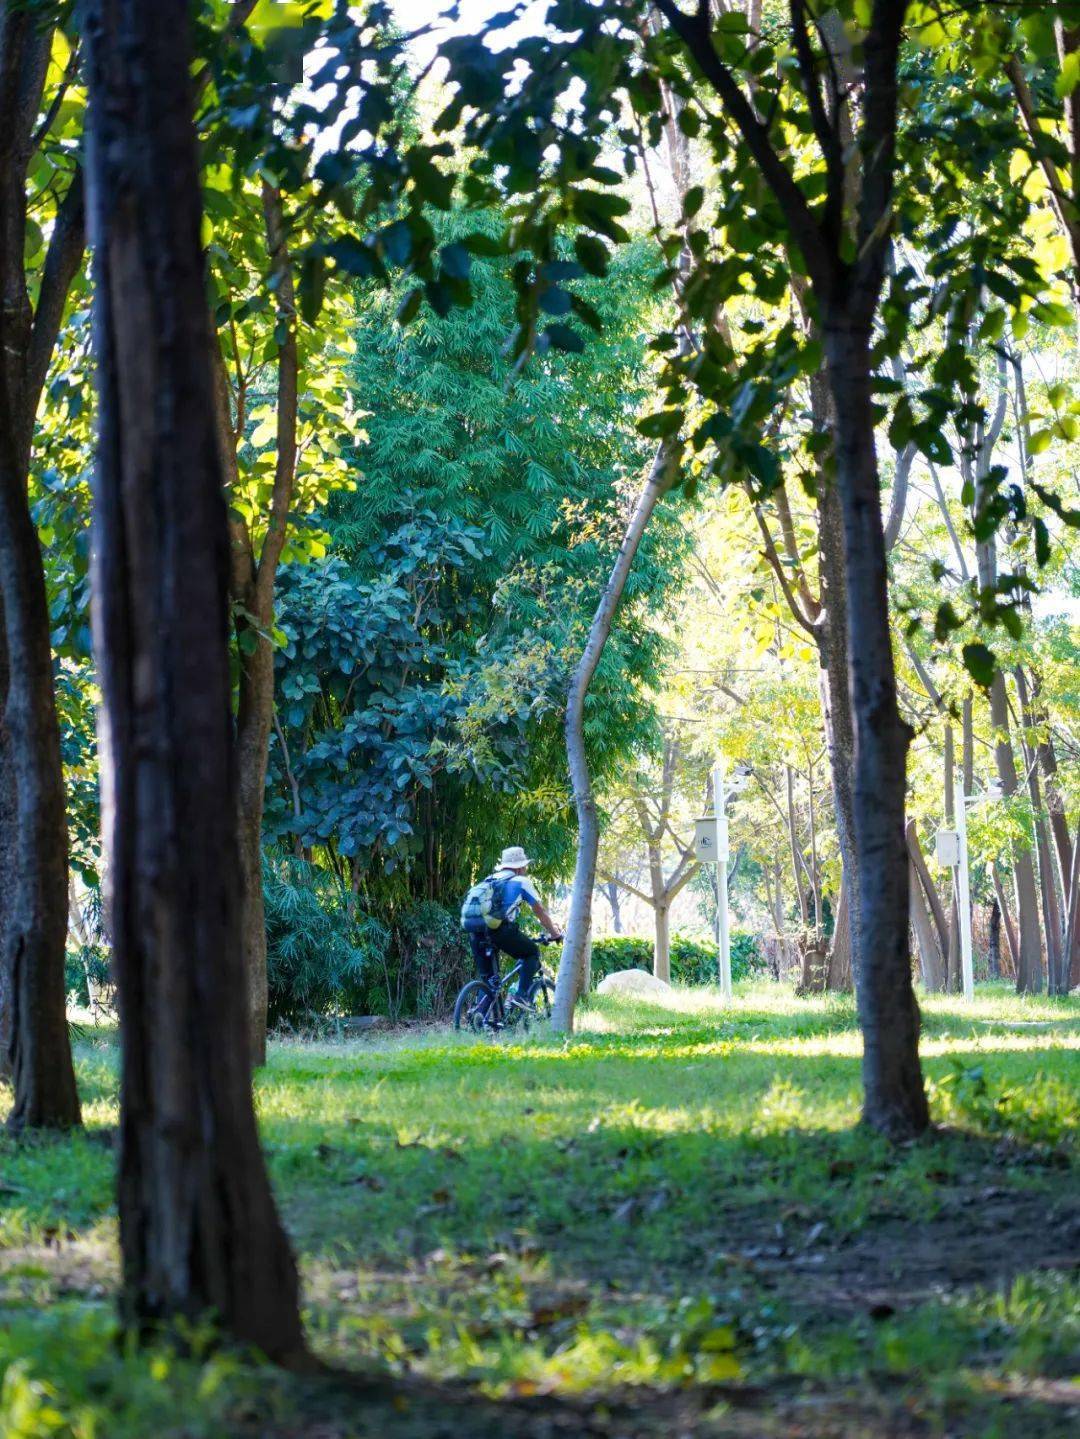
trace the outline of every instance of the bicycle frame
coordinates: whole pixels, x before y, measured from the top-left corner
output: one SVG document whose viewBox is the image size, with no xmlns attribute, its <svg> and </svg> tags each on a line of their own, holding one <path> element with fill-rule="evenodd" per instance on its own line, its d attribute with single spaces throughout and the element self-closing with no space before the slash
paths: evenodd
<svg viewBox="0 0 1080 1439">
<path fill-rule="evenodd" d="M 497 984 L 493 978 L 484 980 L 491 995 L 487 1016 L 501 1023 L 506 1022 L 506 998 L 521 973 L 522 961 L 518 960 L 505 975 L 499 973 L 498 965 L 499 951 L 491 944 L 489 953 L 495 964 L 495 972 L 498 977 Z M 554 984 L 554 978 L 542 963 L 536 978 Z M 537 942 L 542 945 L 551 941 L 541 937 Z M 491 1014 L 494 1006 L 495 1013 Z"/>
</svg>

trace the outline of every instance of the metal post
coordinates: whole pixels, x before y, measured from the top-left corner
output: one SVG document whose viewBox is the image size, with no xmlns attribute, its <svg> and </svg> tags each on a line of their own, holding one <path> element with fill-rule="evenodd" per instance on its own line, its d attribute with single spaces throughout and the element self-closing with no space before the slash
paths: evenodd
<svg viewBox="0 0 1080 1439">
<path fill-rule="evenodd" d="M 717 825 L 717 925 L 719 980 L 722 996 L 726 999 L 732 998 L 727 875 L 727 856 L 721 841 L 726 804 L 723 757 L 718 755 L 713 771 L 714 812 Z"/>
<path fill-rule="evenodd" d="M 959 843 L 959 862 L 957 872 L 959 921 L 960 925 L 962 986 L 964 998 L 970 1002 L 974 996 L 971 921 L 968 854 L 967 821 L 966 815 L 968 798 L 961 787 L 956 806 L 956 818 Z"/>
</svg>

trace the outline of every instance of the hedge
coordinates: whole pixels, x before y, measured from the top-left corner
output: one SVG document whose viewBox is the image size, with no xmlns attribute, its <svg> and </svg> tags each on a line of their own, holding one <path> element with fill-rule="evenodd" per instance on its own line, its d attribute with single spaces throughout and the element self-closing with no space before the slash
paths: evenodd
<svg viewBox="0 0 1080 1439">
<path fill-rule="evenodd" d="M 652 972 L 654 949 L 653 940 L 644 937 L 619 935 L 595 940 L 592 951 L 592 982 L 594 987 L 609 974 L 621 970 L 636 968 Z M 716 984 L 718 978 L 717 946 L 711 944 L 703 944 L 686 936 L 676 934 L 671 937 L 670 948 L 672 982 L 690 985 Z M 730 937 L 732 980 L 738 981 L 763 968 L 764 961 L 756 935 L 736 930 Z"/>
</svg>

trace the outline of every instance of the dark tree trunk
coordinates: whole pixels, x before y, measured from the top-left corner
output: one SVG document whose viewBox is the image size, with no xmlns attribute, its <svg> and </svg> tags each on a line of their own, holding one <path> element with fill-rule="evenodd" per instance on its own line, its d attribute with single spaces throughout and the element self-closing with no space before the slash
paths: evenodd
<svg viewBox="0 0 1080 1439">
<path fill-rule="evenodd" d="M 55 704 L 48 606 L 39 540 L 28 506 L 28 480 L 36 406 L 60 316 L 51 311 L 58 285 L 43 278 L 37 316 L 30 303 L 24 266 L 27 173 L 52 40 L 51 26 L 29 8 L 0 3 L 0 590 L 3 600 L 6 688 L 3 755 L 7 805 L 0 805 L 0 824 L 9 819 L 2 845 L 9 871 L 4 884 L 4 910 L 0 918 L 0 987 L 6 999 L 6 1029 L 15 1095 L 7 1123 L 12 1131 L 43 1127 L 68 1128 L 81 1122 L 66 1020 L 64 966 L 67 925 L 67 831 L 59 730 Z M 61 239 L 65 228 L 58 213 L 55 229 Z"/>
<path fill-rule="evenodd" d="M 988 929 L 988 975 L 991 980 L 999 980 L 1001 973 L 1001 908 L 996 897 L 991 904 Z"/>
<path fill-rule="evenodd" d="M 89 170 L 96 277 L 95 326 L 100 412 L 94 519 L 94 624 L 104 700 L 105 837 L 108 856 L 109 912 L 123 1036 L 119 1189 L 123 1321 L 140 1332 L 213 1314 L 226 1333 L 283 1363 L 304 1357 L 295 1264 L 276 1212 L 259 1146 L 251 1094 L 235 818 L 236 773 L 227 636 L 229 555 L 220 457 L 216 440 L 190 68 L 190 9 L 185 0 L 86 0 L 83 11 L 90 95 Z"/>
<path fill-rule="evenodd" d="M 65 795 L 54 693 L 48 608 L 38 537 L 26 503 L 25 472 L 12 471 L 0 459 L 0 571 L 3 575 L 4 614 L 9 667 L 6 727 L 15 783 L 17 864 L 10 909 L 5 916 L 2 967 L 9 977 L 11 1008 L 10 1048 L 15 1096 L 7 1126 L 14 1131 L 42 1127 L 66 1128 L 80 1124 L 80 1112 L 68 1035 L 65 1004 L 68 863 Z"/>
<path fill-rule="evenodd" d="M 869 329 L 827 318 L 824 339 L 835 413 L 835 458 L 844 525 L 844 555 L 847 583 L 850 690 L 856 741 L 854 813 L 860 890 L 861 971 L 857 991 L 863 1038 L 864 1119 L 870 1126 L 896 1137 L 909 1137 L 925 1130 L 930 1120 L 918 1057 L 919 1013 L 913 989 L 908 941 L 908 857 L 905 838 L 906 757 L 911 733 L 899 714 L 889 621 L 886 561 L 873 430 Z"/>
<path fill-rule="evenodd" d="M 1007 905 L 1000 873 L 995 863 L 992 867 L 992 880 L 997 904 L 1000 912 L 1008 948 L 1011 972 L 1015 977 L 1019 966 L 1019 948 L 1017 935 Z"/>
<path fill-rule="evenodd" d="M 860 968 L 859 895 L 854 815 L 854 736 L 849 687 L 847 610 L 845 593 L 843 520 L 835 479 L 823 469 L 818 474 L 817 517 L 821 612 L 817 625 L 822 709 L 844 882 L 848 895 L 848 921 L 845 934 L 849 954 L 828 965 L 827 987 L 834 988 L 833 978 L 847 974 L 847 988 L 853 980 L 857 988 Z M 825 375 L 816 376 L 811 382 L 812 411 L 815 429 L 828 427 L 830 410 Z"/>
<path fill-rule="evenodd" d="M 2 595 L 0 595 L 0 946 L 6 923 L 6 917 L 11 911 L 17 868 L 16 850 L 17 804 L 13 764 L 10 749 L 10 742 L 4 717 L 8 685 L 7 652 L 2 615 Z M 10 1051 L 12 1011 L 9 973 L 0 947 L 0 1079 L 11 1079 Z"/>
</svg>

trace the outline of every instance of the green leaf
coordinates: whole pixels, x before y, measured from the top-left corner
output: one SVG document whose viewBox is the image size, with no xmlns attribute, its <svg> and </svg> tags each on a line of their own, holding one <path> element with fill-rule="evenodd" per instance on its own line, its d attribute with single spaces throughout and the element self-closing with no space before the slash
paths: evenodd
<svg viewBox="0 0 1080 1439">
<path fill-rule="evenodd" d="M 443 247 L 440 253 L 441 260 L 444 273 L 452 278 L 464 280 L 469 276 L 471 264 L 471 256 L 469 251 L 462 243 L 452 243 Z"/>
<path fill-rule="evenodd" d="M 649 438 L 664 438 L 677 432 L 684 421 L 684 411 L 680 408 L 658 411 L 638 421 L 637 428 L 640 433 Z"/>
<path fill-rule="evenodd" d="M 572 353 L 581 353 L 584 349 L 584 339 L 578 332 L 569 326 L 557 323 L 553 323 L 547 326 L 542 332 L 552 347 L 561 351 Z"/>
<path fill-rule="evenodd" d="M 301 265 L 299 282 L 301 315 L 307 324 L 313 325 L 322 309 L 325 293 L 326 267 L 323 255 L 309 252 L 304 257 Z"/>
<path fill-rule="evenodd" d="M 574 249 L 578 259 L 588 273 L 601 278 L 607 274 L 610 257 L 608 249 L 600 239 L 586 234 L 578 234 L 574 241 Z"/>
<path fill-rule="evenodd" d="M 408 325 L 418 312 L 421 304 L 424 292 L 422 287 L 415 287 L 407 294 L 398 307 L 396 314 L 396 321 L 403 326 Z"/>
<path fill-rule="evenodd" d="M 697 185 L 690 188 L 686 193 L 683 204 L 683 213 L 685 217 L 691 218 L 697 214 L 703 205 L 705 196 L 704 187 Z"/>
<path fill-rule="evenodd" d="M 961 622 L 951 602 L 945 601 L 939 605 L 935 616 L 934 629 L 935 639 L 942 643 L 953 632 L 960 628 Z"/>
<path fill-rule="evenodd" d="M 1074 51 L 1065 55 L 1061 63 L 1060 73 L 1055 81 L 1055 93 L 1060 100 L 1069 96 L 1080 82 L 1080 52 Z"/>
<path fill-rule="evenodd" d="M 1029 440 L 1029 451 L 1031 455 L 1037 455 L 1048 449 L 1051 443 L 1051 434 L 1049 429 L 1043 428 L 1031 433 Z"/>
<path fill-rule="evenodd" d="M 1037 516 L 1033 522 L 1035 542 L 1035 551 L 1037 564 L 1041 567 L 1045 566 L 1050 557 L 1050 545 L 1048 528 L 1045 522 Z"/>
<path fill-rule="evenodd" d="M 993 681 L 997 666 L 996 659 L 992 651 L 983 642 L 973 642 L 963 646 L 962 654 L 965 666 L 974 681 L 980 688 L 989 689 Z"/>
</svg>

